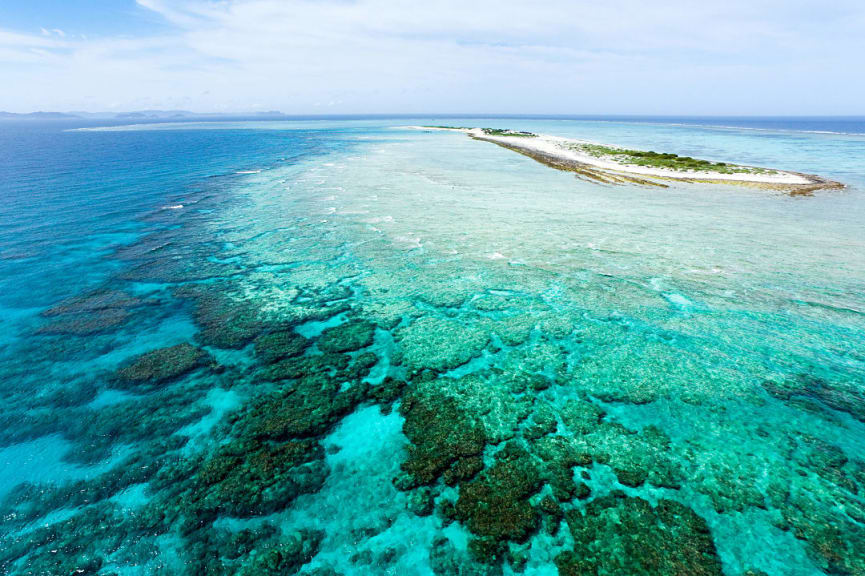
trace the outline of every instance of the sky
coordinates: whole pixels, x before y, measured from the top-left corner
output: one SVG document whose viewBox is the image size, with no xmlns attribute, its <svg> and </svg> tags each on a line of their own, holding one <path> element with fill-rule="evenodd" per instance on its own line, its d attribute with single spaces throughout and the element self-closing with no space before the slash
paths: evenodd
<svg viewBox="0 0 865 576">
<path fill-rule="evenodd" d="M 164 109 L 233 113 L 278 110 L 288 114 L 373 114 L 402 113 L 737 115 L 865 115 L 865 2 L 859 0 L 547 0 L 107 0 L 0 0 L 0 110 L 24 113 L 37 110 L 101 112 Z"/>
</svg>

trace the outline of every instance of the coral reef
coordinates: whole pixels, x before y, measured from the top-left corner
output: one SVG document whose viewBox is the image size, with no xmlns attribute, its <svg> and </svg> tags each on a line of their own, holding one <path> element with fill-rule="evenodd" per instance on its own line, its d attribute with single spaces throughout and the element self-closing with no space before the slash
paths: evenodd
<svg viewBox="0 0 865 576">
<path fill-rule="evenodd" d="M 245 176 L 263 184 L 238 194 L 240 174 L 221 177 L 183 193 L 188 210 L 160 210 L 142 217 L 139 240 L 113 249 L 109 277 L 33 310 L 19 334 L 0 345 L 7 368 L 1 381 L 0 450 L 11 468 L 22 465 L 33 481 L 0 487 L 0 572 L 11 574 L 288 574 L 331 576 L 355 572 L 495 576 L 512 573 L 793 576 L 865 574 L 865 471 L 861 427 L 865 420 L 858 311 L 778 309 L 775 278 L 746 279 L 720 250 L 717 273 L 677 259 L 664 275 L 644 262 L 631 237 L 597 238 L 591 226 L 584 230 L 531 209 L 496 212 L 501 225 L 464 229 L 473 212 L 436 219 L 416 215 L 409 185 L 397 203 L 372 172 L 355 171 L 356 181 L 324 182 L 341 174 L 299 156 L 274 168 L 285 183 L 264 172 Z M 441 184 L 440 194 L 466 192 L 431 164 L 399 174 Z M 578 176 L 622 184 L 629 180 L 576 168 Z M 551 197 L 563 210 L 575 197 Z M 375 194 L 347 195 L 348 184 Z M 522 188 L 509 200 L 526 206 Z M 638 244 L 654 240 L 641 229 Z"/>
<path fill-rule="evenodd" d="M 159 385 L 188 373 L 207 364 L 211 359 L 207 352 L 188 343 L 182 343 L 171 347 L 156 350 L 142 354 L 117 370 L 116 377 L 118 385 L 122 387 L 135 388 L 145 385 Z"/>
<path fill-rule="evenodd" d="M 478 471 L 477 461 L 486 443 L 486 436 L 483 425 L 467 414 L 455 399 L 440 394 L 430 387 L 425 386 L 423 390 L 411 389 L 404 395 L 400 410 L 405 419 L 403 431 L 411 443 L 408 456 L 402 467 L 409 476 L 412 484 L 430 484 L 447 471 L 452 470 L 452 480 L 466 478 Z"/>
<path fill-rule="evenodd" d="M 317 342 L 319 349 L 325 352 L 333 352 L 333 353 L 354 351 L 370 346 L 373 341 L 375 326 L 372 322 L 360 321 L 353 321 L 325 330 Z"/>
<path fill-rule="evenodd" d="M 408 368 L 415 371 L 426 369 L 440 371 L 460 366 L 479 354 L 489 341 L 489 335 L 478 329 L 462 325 L 450 319 L 434 317 L 424 317 L 416 320 L 406 327 L 399 330 L 397 335 L 402 346 L 402 363 Z"/>
<path fill-rule="evenodd" d="M 265 333 L 257 337 L 254 342 L 256 355 L 263 364 L 272 364 L 285 358 L 295 357 L 301 355 L 305 350 L 309 344 L 306 338 L 291 329 Z"/>
<path fill-rule="evenodd" d="M 644 499 L 627 497 L 622 493 L 614 493 L 588 503 L 584 512 L 575 510 L 565 514 L 574 542 L 574 550 L 557 556 L 556 563 L 561 575 L 600 574 L 671 575 L 683 576 L 722 575 L 721 564 L 705 522 L 690 509 L 674 501 L 661 500 L 654 506 Z"/>
<path fill-rule="evenodd" d="M 538 527 L 539 517 L 529 498 L 539 490 L 543 482 L 538 469 L 528 452 L 514 444 L 508 444 L 502 452 L 502 456 L 496 459 L 496 463 L 475 479 L 462 484 L 456 506 L 457 518 L 466 523 L 467 527 L 484 542 L 480 548 L 486 551 L 488 558 L 491 551 L 505 545 L 506 541 L 523 542 Z"/>
</svg>

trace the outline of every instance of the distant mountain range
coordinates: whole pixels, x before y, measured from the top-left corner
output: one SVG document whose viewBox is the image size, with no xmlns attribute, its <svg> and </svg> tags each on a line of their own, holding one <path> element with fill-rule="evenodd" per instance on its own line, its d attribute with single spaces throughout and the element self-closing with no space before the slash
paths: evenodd
<svg viewBox="0 0 865 576">
<path fill-rule="evenodd" d="M 72 118 L 80 117 L 74 114 L 70 114 L 55 112 L 45 112 L 41 111 L 23 114 L 0 111 L 0 119 L 7 119 L 18 118 L 25 119 L 29 118 L 34 119 L 49 119 Z"/>
<path fill-rule="evenodd" d="M 170 120 L 204 118 L 247 117 L 279 118 L 286 116 L 278 111 L 273 111 L 249 113 L 200 113 L 183 110 L 143 110 L 118 113 L 99 113 L 75 111 L 66 113 L 41 111 L 28 113 L 16 113 L 0 111 L 0 119 L 98 119 L 121 120 Z"/>
</svg>

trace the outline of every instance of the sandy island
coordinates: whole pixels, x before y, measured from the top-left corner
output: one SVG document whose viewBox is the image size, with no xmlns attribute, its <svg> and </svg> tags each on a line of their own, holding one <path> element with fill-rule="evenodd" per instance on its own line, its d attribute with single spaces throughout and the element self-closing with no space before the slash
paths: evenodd
<svg viewBox="0 0 865 576">
<path fill-rule="evenodd" d="M 414 129 L 456 131 L 466 133 L 473 139 L 490 142 L 525 155 L 550 167 L 571 172 L 584 179 L 607 184 L 620 184 L 629 183 L 665 187 L 669 181 L 734 184 L 785 191 L 795 195 L 807 195 L 817 190 L 844 188 L 843 184 L 814 175 L 781 170 L 701 160 L 669 154 L 632 150 L 586 141 L 532 133 L 498 129 L 437 126 L 410 126 Z"/>
</svg>

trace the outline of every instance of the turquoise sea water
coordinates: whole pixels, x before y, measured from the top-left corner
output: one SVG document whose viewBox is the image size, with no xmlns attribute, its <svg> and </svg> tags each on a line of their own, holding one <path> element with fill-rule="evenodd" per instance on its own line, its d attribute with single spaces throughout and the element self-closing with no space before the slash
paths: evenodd
<svg viewBox="0 0 865 576">
<path fill-rule="evenodd" d="M 0 123 L 0 571 L 10 574 L 676 574 L 865 575 L 865 121 L 854 119 L 370 119 L 144 125 L 81 130 L 73 123 Z M 816 173 L 846 183 L 847 189 L 803 197 L 734 186 L 679 184 L 666 189 L 592 184 L 462 134 L 404 129 L 409 123 L 506 127 L 720 160 Z"/>
</svg>

